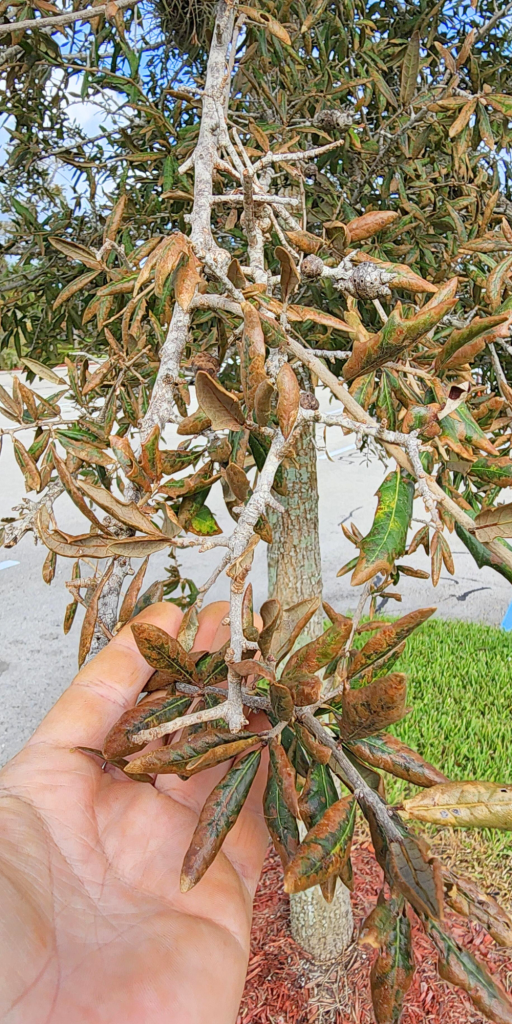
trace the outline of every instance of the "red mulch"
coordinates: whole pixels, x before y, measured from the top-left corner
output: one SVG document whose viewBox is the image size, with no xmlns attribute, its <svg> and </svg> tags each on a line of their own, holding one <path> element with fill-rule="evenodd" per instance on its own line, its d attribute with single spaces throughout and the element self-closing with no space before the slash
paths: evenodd
<svg viewBox="0 0 512 1024">
<path fill-rule="evenodd" d="M 237 1024 L 320 1024 L 373 1024 L 369 984 L 369 970 L 375 952 L 353 945 L 343 956 L 342 963 L 346 968 L 346 976 L 341 986 L 331 981 L 345 972 L 326 968 L 322 987 L 322 970 L 309 963 L 291 937 L 289 929 L 288 897 L 283 893 L 281 865 L 276 854 L 269 850 L 255 900 L 248 975 Z M 401 1024 L 484 1024 L 485 1020 L 474 1008 L 466 994 L 441 981 L 437 975 L 435 950 L 415 918 L 413 932 L 417 971 L 408 994 Z M 447 912 L 447 921 L 455 937 L 482 960 L 510 991 L 512 985 L 512 951 L 498 947 L 481 926 Z M 382 873 L 375 861 L 370 842 L 362 838 L 355 846 L 352 856 L 355 880 L 352 898 L 356 931 L 374 904 L 382 883 Z"/>
</svg>

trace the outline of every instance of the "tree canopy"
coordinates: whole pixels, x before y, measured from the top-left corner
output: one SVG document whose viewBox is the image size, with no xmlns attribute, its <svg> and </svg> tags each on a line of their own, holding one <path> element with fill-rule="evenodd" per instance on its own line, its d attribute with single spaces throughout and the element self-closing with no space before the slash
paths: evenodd
<svg viewBox="0 0 512 1024">
<path fill-rule="evenodd" d="M 434 610 L 414 611 L 390 625 L 374 620 L 375 603 L 406 575 L 427 576 L 413 561 L 419 545 L 430 555 L 434 586 L 443 567 L 455 572 L 449 539 L 455 530 L 475 560 L 512 580 L 512 505 L 496 501 L 512 479 L 511 443 L 512 207 L 508 166 L 512 101 L 509 77 L 509 10 L 480 5 L 300 2 L 136 5 L 130 0 L 65 11 L 39 0 L 34 7 L 7 5 L 1 26 L 8 161 L 3 173 L 4 233 L 0 284 L 1 346 L 13 349 L 29 375 L 0 390 L 0 408 L 29 494 L 3 532 L 8 547 L 32 530 L 49 550 L 42 574 L 51 583 L 58 557 L 73 560 L 64 630 L 70 630 L 79 603 L 85 608 L 79 644 L 80 665 L 142 607 L 169 594 L 188 608 L 177 641 L 154 627 L 132 624 L 139 649 L 155 672 L 147 688 L 165 693 L 122 716 L 99 754 L 142 783 L 161 772 L 190 773 L 238 758 L 208 799 L 183 866 L 182 889 L 198 884 L 244 804 L 265 744 L 271 753 L 264 812 L 292 893 L 319 883 L 330 900 L 339 878 L 351 886 L 350 849 L 357 804 L 370 825 L 376 855 L 388 885 L 365 932 L 380 952 L 371 976 L 378 1024 L 398 1020 L 414 966 L 405 901 L 414 909 L 439 951 L 441 976 L 466 988 L 479 1009 L 498 1022 L 512 1021 L 509 997 L 455 941 L 443 923 L 443 899 L 468 912 L 503 936 L 503 910 L 468 886 L 456 902 L 452 874 L 445 874 L 407 820 L 456 822 L 462 826 L 512 828 L 510 785 L 452 781 L 386 732 L 406 711 L 406 677 L 394 667 L 408 637 Z M 265 602 L 257 629 L 249 579 L 256 544 L 273 540 L 268 511 L 278 512 L 301 436 L 316 425 L 341 428 L 390 461 L 369 532 L 344 526 L 357 554 L 341 569 L 361 591 L 353 619 L 324 604 L 331 625 L 316 640 L 293 649 L 319 602 Z M 230 584 L 230 642 L 216 655 L 191 656 L 199 607 L 222 572 Z M 179 573 L 143 591 L 144 571 L 153 552 L 219 548 L 219 563 L 210 578 L 180 584 Z M 381 769 L 425 790 L 396 810 L 386 806 Z M 74 93 L 105 112 L 95 137 L 89 139 L 71 118 Z M 59 525 L 59 496 L 66 491 L 84 518 L 84 533 L 70 536 Z M 220 488 L 234 524 L 231 535 L 223 534 L 207 502 L 212 487 Z M 152 740 L 191 727 L 178 742 L 125 761 Z M 336 396 L 343 412 L 322 413 L 314 390 L 320 384 Z M 270 730 L 255 736 L 246 715 L 264 709 Z M 38 376 L 54 383 L 56 392 L 43 400 L 29 385 Z M 422 500 L 425 518 L 411 539 L 414 496 Z M 168 449 L 164 429 L 171 421 L 184 441 Z M 298 817 L 310 831 L 299 844 Z M 65 358 L 67 376 L 54 369 Z M 61 412 L 64 396 L 74 412 Z"/>
</svg>

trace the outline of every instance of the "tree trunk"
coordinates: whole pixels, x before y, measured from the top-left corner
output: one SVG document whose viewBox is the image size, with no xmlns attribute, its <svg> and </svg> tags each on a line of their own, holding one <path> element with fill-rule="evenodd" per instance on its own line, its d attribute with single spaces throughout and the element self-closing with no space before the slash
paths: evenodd
<svg viewBox="0 0 512 1024">
<path fill-rule="evenodd" d="M 318 492 L 314 424 L 307 424 L 303 429 L 296 447 L 296 466 L 290 465 L 283 470 L 288 487 L 288 496 L 278 498 L 285 510 L 284 514 L 269 511 L 269 517 L 273 534 L 273 543 L 269 546 L 267 555 L 269 596 L 277 598 L 284 609 L 303 600 L 322 595 L 322 579 L 318 511 Z M 307 629 L 308 636 L 312 638 L 323 632 L 323 614 L 321 608 L 309 623 Z"/>
<path fill-rule="evenodd" d="M 339 878 L 332 903 L 326 902 L 318 885 L 307 890 L 290 896 L 290 920 L 293 939 L 317 962 L 332 960 L 340 956 L 351 943 L 353 931 L 353 918 L 349 891 Z"/>
<path fill-rule="evenodd" d="M 284 470 L 288 488 L 288 496 L 279 499 L 285 509 L 284 515 L 273 512 L 269 515 L 273 533 L 273 541 L 268 550 L 268 571 L 269 595 L 279 599 L 283 607 L 289 607 L 302 600 L 322 595 L 321 557 L 319 534 L 317 468 L 313 425 L 307 425 L 303 430 L 296 450 L 297 466 L 290 465 Z M 352 940 L 353 922 L 349 891 L 339 879 L 333 901 L 329 904 L 324 900 L 319 885 L 290 897 L 291 930 L 293 937 L 304 950 L 317 961 L 332 959 L 342 954 Z M 323 613 L 321 607 L 306 628 L 308 636 L 302 635 L 301 642 L 319 635 L 323 630 Z"/>
</svg>

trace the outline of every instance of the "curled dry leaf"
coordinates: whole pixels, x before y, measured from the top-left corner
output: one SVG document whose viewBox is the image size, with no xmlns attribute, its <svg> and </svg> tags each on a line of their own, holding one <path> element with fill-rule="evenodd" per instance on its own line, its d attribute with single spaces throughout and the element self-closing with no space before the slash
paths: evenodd
<svg viewBox="0 0 512 1024">
<path fill-rule="evenodd" d="M 309 232 L 297 229 L 298 230 L 286 230 L 285 234 L 291 245 L 307 255 L 316 254 L 323 245 L 323 240 L 317 236 Z"/>
<path fill-rule="evenodd" d="M 290 364 L 286 361 L 280 369 L 277 376 L 276 383 L 278 395 L 277 412 L 278 423 L 286 440 L 290 435 L 298 415 L 300 404 L 300 390 L 297 378 Z"/>
<path fill-rule="evenodd" d="M 300 274 L 291 255 L 288 250 L 281 246 L 277 246 L 275 250 L 275 254 L 281 266 L 281 274 L 280 281 L 282 302 L 286 304 L 293 293 L 298 287 L 300 283 Z"/>
<path fill-rule="evenodd" d="M 134 576 L 124 596 L 119 615 L 119 621 L 124 624 L 132 617 L 134 610 L 149 562 L 149 555 L 144 560 Z"/>
<path fill-rule="evenodd" d="M 180 881 L 181 892 L 187 892 L 198 883 L 217 855 L 227 834 L 234 825 L 242 809 L 257 772 L 261 757 L 260 751 L 252 751 L 243 756 L 230 770 L 209 795 L 203 807 L 189 847 L 184 858 Z"/>
<path fill-rule="evenodd" d="M 276 599 L 269 599 L 261 606 L 260 613 L 263 623 L 263 628 L 260 632 L 258 643 L 262 654 L 264 658 L 268 657 L 271 651 L 273 637 L 279 626 L 280 621 L 282 617 L 282 610 L 280 602 Z"/>
<path fill-rule="evenodd" d="M 98 617 L 99 605 L 99 600 L 106 583 L 112 574 L 114 566 L 113 560 L 97 585 L 94 592 L 90 598 L 88 603 L 83 621 L 79 644 L 78 661 L 79 669 L 83 665 L 90 650 L 95 630 Z"/>
<path fill-rule="evenodd" d="M 512 948 L 512 919 L 490 894 L 482 892 L 472 880 L 460 877 L 447 868 L 443 868 L 443 874 L 445 901 L 452 910 L 465 917 L 478 921 L 498 944 L 508 948 Z"/>
<path fill-rule="evenodd" d="M 455 827 L 496 828 L 512 831 L 512 785 L 483 781 L 468 782 L 451 782 L 441 783 L 404 801 L 403 805 L 408 817 L 427 822 Z"/>
<path fill-rule="evenodd" d="M 245 421 L 244 415 L 238 399 L 225 389 L 208 374 L 203 371 L 199 371 L 196 376 L 196 392 L 199 404 L 215 430 L 228 429 L 238 431 Z"/>
<path fill-rule="evenodd" d="M 32 490 L 39 491 L 41 487 L 41 480 L 39 472 L 35 463 L 32 457 L 18 438 L 13 437 L 13 448 L 16 461 L 22 472 L 24 478 L 26 491 L 29 492 Z"/>
<path fill-rule="evenodd" d="M 242 336 L 237 342 L 237 347 L 240 359 L 240 373 L 242 388 L 249 412 L 253 409 L 257 388 L 266 380 L 265 365 L 266 352 L 265 341 L 260 317 L 256 308 L 249 302 L 242 302 L 242 308 L 244 323 Z"/>
<path fill-rule="evenodd" d="M 402 719 L 409 710 L 405 706 L 407 690 L 406 677 L 403 673 L 393 673 L 388 676 L 379 678 L 363 687 L 344 691 L 342 698 L 342 717 L 338 720 L 341 738 L 344 742 L 358 739 L 379 731 Z"/>
<path fill-rule="evenodd" d="M 322 682 L 318 676 L 306 672 L 302 673 L 299 672 L 290 677 L 284 673 L 280 680 L 290 689 L 294 705 L 300 707 L 304 707 L 316 703 L 320 698 L 322 690 Z"/>
</svg>

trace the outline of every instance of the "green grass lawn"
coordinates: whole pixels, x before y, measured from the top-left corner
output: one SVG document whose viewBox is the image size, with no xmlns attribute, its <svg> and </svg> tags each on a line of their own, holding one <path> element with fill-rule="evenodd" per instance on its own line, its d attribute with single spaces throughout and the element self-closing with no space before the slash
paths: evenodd
<svg viewBox="0 0 512 1024">
<path fill-rule="evenodd" d="M 512 783 L 512 634 L 490 626 L 434 618 L 423 625 L 408 639 L 405 650 L 396 665 L 396 669 L 407 673 L 409 679 L 408 702 L 413 711 L 391 731 L 454 780 L 477 779 Z M 510 853 L 512 847 L 512 833 L 494 831 L 486 833 L 495 850 Z M 386 776 L 388 799 L 398 801 L 411 787 L 398 781 L 389 783 Z"/>
</svg>

